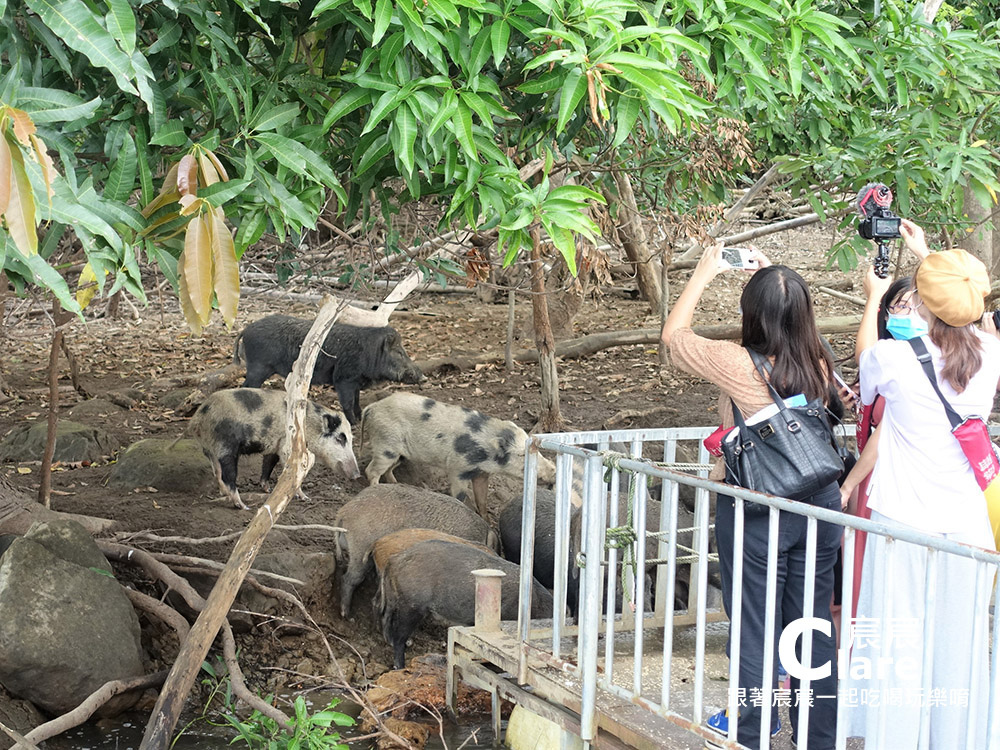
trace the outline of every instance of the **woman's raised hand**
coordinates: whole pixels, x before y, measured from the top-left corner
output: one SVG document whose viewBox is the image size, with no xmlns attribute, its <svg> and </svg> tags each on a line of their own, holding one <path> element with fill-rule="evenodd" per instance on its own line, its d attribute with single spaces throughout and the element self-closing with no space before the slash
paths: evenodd
<svg viewBox="0 0 1000 750">
<path fill-rule="evenodd" d="M 712 280 L 720 271 L 725 270 L 726 264 L 722 264 L 722 255 L 723 243 L 716 241 L 713 244 L 706 246 L 702 256 L 699 261 L 695 269 L 695 275 L 697 275 L 706 283 Z"/>
<path fill-rule="evenodd" d="M 900 224 L 900 233 L 905 245 L 919 260 L 923 260 L 929 253 L 926 243 L 924 231 L 920 226 L 907 219 L 901 219 Z"/>
<path fill-rule="evenodd" d="M 868 300 L 881 300 L 884 295 L 892 283 L 892 278 L 888 276 L 884 278 L 879 277 L 875 272 L 874 266 L 870 266 L 862 284 Z"/>
<path fill-rule="evenodd" d="M 752 250 L 750 257 L 758 262 L 758 269 L 767 267 L 772 265 L 771 261 L 764 253 L 751 244 L 750 249 Z"/>
</svg>

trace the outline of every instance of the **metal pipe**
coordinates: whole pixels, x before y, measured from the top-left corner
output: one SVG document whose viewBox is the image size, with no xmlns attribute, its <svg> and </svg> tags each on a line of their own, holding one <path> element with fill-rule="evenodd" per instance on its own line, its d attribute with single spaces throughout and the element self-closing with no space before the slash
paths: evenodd
<svg viewBox="0 0 1000 750">
<path fill-rule="evenodd" d="M 476 587 L 475 610 L 475 630 L 485 632 L 500 632 L 501 592 L 501 579 L 506 576 L 505 572 L 495 569 L 478 569 L 470 572 L 475 577 Z"/>
<path fill-rule="evenodd" d="M 808 734 L 811 687 L 810 671 L 812 667 L 813 636 L 815 631 L 809 627 L 802 635 L 801 661 L 806 671 L 804 678 L 800 681 L 799 692 L 798 747 L 802 750 L 808 750 Z M 807 621 L 813 618 L 815 591 L 817 539 L 817 521 L 810 518 L 807 522 L 806 557 L 803 610 L 803 616 Z"/>
<path fill-rule="evenodd" d="M 526 447 L 524 480 L 523 487 L 521 549 L 520 569 L 518 634 L 521 647 L 519 655 L 518 680 L 523 685 L 528 679 L 527 652 L 523 645 L 529 642 L 531 615 L 531 600 L 533 580 L 534 541 L 535 533 L 535 509 L 537 474 L 538 443 L 531 440 Z"/>
<path fill-rule="evenodd" d="M 741 651 L 742 595 L 744 558 L 745 516 L 744 500 L 737 497 L 734 504 L 734 536 L 732 593 L 730 635 L 730 651 L 728 713 L 729 723 L 728 740 L 736 741 L 738 732 L 739 712 L 738 698 Z"/>
</svg>

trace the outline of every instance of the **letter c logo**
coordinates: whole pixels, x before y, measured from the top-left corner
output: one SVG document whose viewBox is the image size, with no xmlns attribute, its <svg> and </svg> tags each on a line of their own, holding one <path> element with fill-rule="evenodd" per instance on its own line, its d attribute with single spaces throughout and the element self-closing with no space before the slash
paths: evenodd
<svg viewBox="0 0 1000 750">
<path fill-rule="evenodd" d="M 789 675 L 802 680 L 807 678 L 812 681 L 826 678 L 832 674 L 832 666 L 830 660 L 821 666 L 807 669 L 798 659 L 795 652 L 795 645 L 799 637 L 803 635 L 806 630 L 818 631 L 827 636 L 832 636 L 832 627 L 830 621 L 820 618 L 798 618 L 785 627 L 780 636 L 778 650 L 780 661 Z"/>
</svg>

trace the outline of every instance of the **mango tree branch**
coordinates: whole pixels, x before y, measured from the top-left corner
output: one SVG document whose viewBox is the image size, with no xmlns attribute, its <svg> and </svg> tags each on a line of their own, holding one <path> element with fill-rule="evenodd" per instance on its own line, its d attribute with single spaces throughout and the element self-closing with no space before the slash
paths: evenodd
<svg viewBox="0 0 1000 750">
<path fill-rule="evenodd" d="M 282 472 L 273 491 L 249 523 L 243 535 L 236 544 L 224 570 L 209 596 L 206 604 L 182 646 L 150 717 L 140 750 L 167 750 L 184 703 L 201 666 L 267 534 L 299 489 L 315 458 L 306 448 L 304 428 L 308 390 L 315 362 L 326 336 L 345 304 L 326 301 L 321 309 L 304 341 L 293 369 L 286 381 L 288 419 L 285 458 Z"/>
</svg>

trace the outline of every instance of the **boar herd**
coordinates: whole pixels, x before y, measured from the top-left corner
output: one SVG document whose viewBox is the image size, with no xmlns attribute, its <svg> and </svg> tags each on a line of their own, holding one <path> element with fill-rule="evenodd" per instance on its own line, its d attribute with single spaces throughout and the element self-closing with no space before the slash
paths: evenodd
<svg viewBox="0 0 1000 750">
<path fill-rule="evenodd" d="M 334 387 L 343 412 L 308 402 L 305 427 L 307 447 L 328 467 L 353 480 L 361 476 L 354 452 L 352 425 L 359 427 L 359 442 L 370 443 L 371 459 L 364 471 L 369 485 L 341 508 L 336 519 L 338 563 L 347 558 L 340 586 L 341 616 L 350 617 L 353 592 L 374 569 L 380 580 L 373 605 L 384 636 L 392 649 L 396 669 L 404 666 L 406 642 L 427 614 L 453 624 L 473 624 L 475 600 L 472 570 L 483 568 L 503 569 L 503 618 L 515 617 L 518 603 L 520 512 L 506 511 L 503 535 L 519 539 L 504 550 L 507 560 L 499 556 L 499 538 L 488 524 L 486 491 L 490 474 L 523 475 L 528 434 L 515 423 L 412 393 L 396 392 L 360 410 L 360 390 L 382 381 L 419 384 L 425 377 L 407 354 L 396 329 L 334 324 L 318 355 L 311 382 Z M 246 363 L 246 378 L 241 388 L 218 391 L 205 399 L 184 432 L 197 440 L 214 469 L 221 493 L 237 508 L 246 509 L 237 489 L 237 468 L 240 455 L 263 454 L 260 482 L 266 484 L 284 451 L 286 402 L 284 391 L 259 388 L 269 377 L 289 375 L 312 321 L 273 314 L 248 325 L 237 338 L 233 361 Z M 397 483 L 392 470 L 403 460 L 416 466 L 438 469 L 447 474 L 451 496 Z M 551 594 L 536 579 L 532 604 L 533 617 L 552 617 Z M 539 480 L 553 483 L 556 469 L 550 460 L 538 456 Z"/>
</svg>

